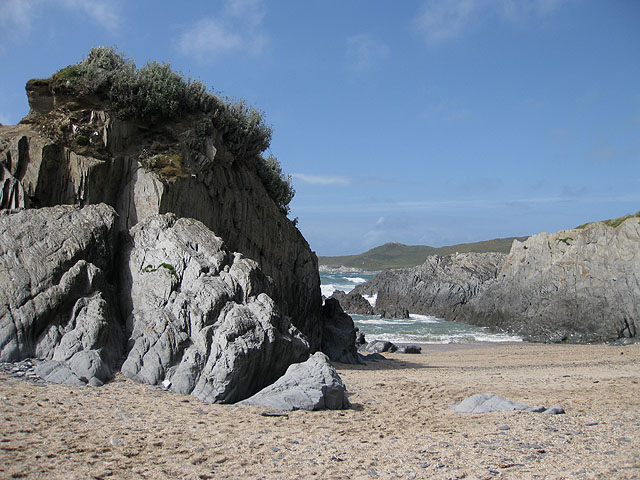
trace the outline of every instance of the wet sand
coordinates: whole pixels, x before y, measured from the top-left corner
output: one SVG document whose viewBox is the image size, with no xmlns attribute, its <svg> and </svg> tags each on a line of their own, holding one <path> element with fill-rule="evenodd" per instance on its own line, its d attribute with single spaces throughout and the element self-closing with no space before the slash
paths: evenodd
<svg viewBox="0 0 640 480">
<path fill-rule="evenodd" d="M 345 411 L 289 412 L 287 417 L 261 417 L 264 408 L 205 404 L 192 397 L 168 393 L 156 387 L 137 384 L 120 375 L 102 388 L 81 388 L 31 382 L 0 372 L 0 478 L 105 479 L 337 478 L 484 478 L 591 478 L 614 479 L 640 478 L 640 344 L 623 347 L 600 345 L 545 345 L 511 344 L 448 346 L 425 345 L 421 355 L 390 354 L 387 361 L 371 362 L 367 366 L 335 365 L 348 388 L 353 408 Z M 566 415 L 519 412 L 500 412 L 478 415 L 454 413 L 448 406 L 471 395 L 490 391 L 510 400 L 535 405 L 563 405 Z"/>
</svg>

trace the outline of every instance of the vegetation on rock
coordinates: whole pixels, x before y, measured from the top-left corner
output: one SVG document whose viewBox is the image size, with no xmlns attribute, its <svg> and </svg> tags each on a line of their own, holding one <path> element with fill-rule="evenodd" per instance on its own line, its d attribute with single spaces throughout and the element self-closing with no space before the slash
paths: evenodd
<svg viewBox="0 0 640 480">
<path fill-rule="evenodd" d="M 270 196 L 283 212 L 288 213 L 288 206 L 295 193 L 291 185 L 291 177 L 283 174 L 278 160 L 272 156 L 265 158 L 261 155 L 269 146 L 272 133 L 271 127 L 265 123 L 262 112 L 246 104 L 243 100 L 233 101 L 228 98 L 224 99 L 208 91 L 206 85 L 198 80 L 186 79 L 165 63 L 150 62 L 138 69 L 134 62 L 111 47 L 95 47 L 84 60 L 75 65 L 68 66 L 58 71 L 49 79 L 29 81 L 31 86 L 48 84 L 53 93 L 87 99 L 94 98 L 108 101 L 113 111 L 122 119 L 133 120 L 152 126 L 188 115 L 194 118 L 194 133 L 196 138 L 190 139 L 191 146 L 196 148 L 202 145 L 205 137 L 211 134 L 214 129 L 221 135 L 225 145 L 235 158 L 254 163 L 257 172 Z M 176 159 L 177 152 L 169 152 L 166 164 L 159 168 L 172 167 L 166 173 L 173 179 L 181 175 L 182 167 Z M 76 137 L 74 141 L 76 147 L 85 147 L 90 143 L 87 138 Z"/>
</svg>

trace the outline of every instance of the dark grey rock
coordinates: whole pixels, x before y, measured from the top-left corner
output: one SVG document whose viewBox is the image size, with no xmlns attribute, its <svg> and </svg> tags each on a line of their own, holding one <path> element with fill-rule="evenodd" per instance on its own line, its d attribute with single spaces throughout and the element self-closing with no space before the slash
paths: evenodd
<svg viewBox="0 0 640 480">
<path fill-rule="evenodd" d="M 369 282 L 357 286 L 353 292 L 369 295 L 377 295 L 375 312 L 387 318 L 407 318 L 409 312 L 437 316 L 455 320 L 462 306 L 477 294 L 487 280 L 495 279 L 507 255 L 496 253 L 469 253 L 443 256 L 436 255 L 428 257 L 424 264 L 413 268 L 382 272 L 374 277 Z"/>
<path fill-rule="evenodd" d="M 364 355 L 360 355 L 361 360 L 365 361 L 373 361 L 386 360 L 386 357 L 379 353 L 369 353 L 371 354 Z"/>
<path fill-rule="evenodd" d="M 355 364 L 360 363 L 356 347 L 356 330 L 352 318 L 343 311 L 339 302 L 334 298 L 330 298 L 325 301 L 322 312 L 322 317 L 324 321 L 322 341 L 322 351 L 328 356 L 330 360 L 344 363 Z"/>
<path fill-rule="evenodd" d="M 369 315 L 374 315 L 374 310 L 371 304 L 363 297 L 359 293 L 355 292 L 346 293 L 337 289 L 329 298 L 337 299 L 344 311 L 350 314 Z"/>
<path fill-rule="evenodd" d="M 259 405 L 278 410 L 285 411 L 298 410 L 345 409 L 350 407 L 346 394 L 346 389 L 335 369 L 325 354 L 317 352 L 303 363 L 291 365 L 283 376 L 274 383 L 247 399 L 237 403 L 237 405 Z"/>
<path fill-rule="evenodd" d="M 395 353 L 412 354 L 420 354 L 422 349 L 420 346 L 416 345 L 406 345 L 402 346 L 399 346 Z"/>
<path fill-rule="evenodd" d="M 115 302 L 114 287 L 108 282 L 113 268 L 116 213 L 111 207 L 101 204 L 85 207 L 61 206 L 34 210 L 0 211 L 0 285 L 0 361 L 17 361 L 30 357 L 53 361 L 44 375 L 51 381 L 77 383 L 77 378 L 87 382 L 94 378 L 104 382 L 113 374 L 123 353 L 124 339 Z"/>
<path fill-rule="evenodd" d="M 374 340 L 374 341 L 368 343 L 359 349 L 363 352 L 374 353 L 381 353 L 386 352 L 393 353 L 399 350 L 397 346 L 391 342 L 387 341 Z"/>
<path fill-rule="evenodd" d="M 497 411 L 506 411 L 519 410 L 540 413 L 542 412 L 552 414 L 565 413 L 561 406 L 556 406 L 546 409 L 542 406 L 531 406 L 507 400 L 492 393 L 484 393 L 480 394 L 476 394 L 463 400 L 462 402 L 452 405 L 452 407 L 456 413 L 474 413 L 472 414 L 487 413 Z"/>
<path fill-rule="evenodd" d="M 120 286 L 129 337 L 129 351 L 121 372 L 137 381 L 153 384 L 164 382 L 173 391 L 194 396 L 208 403 L 232 403 L 248 397 L 279 378 L 291 364 L 305 360 L 308 355 L 308 343 L 287 317 L 281 314 L 271 296 L 273 286 L 269 278 L 262 273 L 255 262 L 228 250 L 222 241 L 198 221 L 167 214 L 148 217 L 131 230 L 131 242 L 123 248 L 124 266 Z"/>
</svg>

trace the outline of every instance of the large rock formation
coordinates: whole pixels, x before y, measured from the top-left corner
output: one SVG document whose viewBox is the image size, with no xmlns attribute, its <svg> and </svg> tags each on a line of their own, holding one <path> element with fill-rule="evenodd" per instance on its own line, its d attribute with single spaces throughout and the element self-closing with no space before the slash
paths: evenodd
<svg viewBox="0 0 640 480">
<path fill-rule="evenodd" d="M 200 222 L 167 214 L 148 217 L 131 230 L 132 242 L 124 248 L 124 278 L 120 281 L 121 297 L 127 299 L 124 309 L 129 337 L 129 352 L 121 370 L 124 374 L 138 381 L 154 384 L 165 382 L 174 391 L 193 395 L 209 403 L 231 403 L 246 398 L 278 379 L 290 364 L 305 360 L 308 355 L 308 344 L 288 318 L 280 314 L 270 295 L 273 290 L 272 282 L 259 270 L 257 263 L 227 250 L 222 241 Z"/>
<path fill-rule="evenodd" d="M 472 298 L 477 295 L 488 280 L 495 279 L 504 262 L 506 255 L 498 253 L 465 253 L 445 256 L 431 255 L 422 265 L 409 269 L 382 272 L 365 284 L 359 285 L 354 289 L 354 293 L 373 295 L 377 294 L 375 312 L 386 317 L 397 318 L 407 318 L 408 312 L 428 314 L 453 319 L 457 317 L 461 308 Z"/>
<path fill-rule="evenodd" d="M 60 378 L 67 383 L 86 383 L 99 384 L 111 376 L 116 369 L 124 350 L 124 337 L 120 327 L 118 310 L 112 278 L 114 255 L 116 214 L 112 208 L 103 204 L 81 209 L 73 206 L 61 206 L 36 210 L 0 211 L 0 323 L 0 361 L 19 361 L 29 356 L 52 361 L 46 368 L 45 377 Z"/>
<path fill-rule="evenodd" d="M 531 237 L 524 242 L 514 241 L 510 254 L 469 254 L 430 257 L 419 267 L 380 274 L 367 283 L 356 287 L 356 292 L 377 295 L 376 311 L 405 308 L 414 313 L 429 314 L 519 334 L 530 340 L 555 342 L 560 341 L 580 342 L 607 341 L 623 338 L 637 337 L 640 324 L 640 218 L 632 217 L 615 228 L 600 222 L 551 234 L 542 233 Z"/>
<path fill-rule="evenodd" d="M 322 351 L 333 361 L 354 364 L 361 363 L 356 348 L 356 329 L 352 318 L 343 311 L 339 302 L 334 298 L 328 298 L 323 306 L 323 326 Z"/>
<path fill-rule="evenodd" d="M 367 315 L 374 315 L 374 308 L 363 296 L 356 292 L 352 292 L 346 293 L 339 290 L 335 290 L 330 298 L 336 299 L 345 312 L 352 314 Z"/>
<path fill-rule="evenodd" d="M 583 342 L 604 341 L 637 336 L 640 329 L 640 217 L 627 220 L 615 229 L 599 221 L 578 229 L 566 230 L 551 234 L 542 233 L 531 237 L 524 242 L 515 241 L 508 257 L 496 280 L 488 283 L 481 293 L 468 304 L 459 318 L 475 324 L 510 330 L 533 340 Z"/>
<path fill-rule="evenodd" d="M 273 296 L 283 311 L 308 338 L 314 350 L 320 347 L 322 329 L 320 317 L 321 297 L 316 257 L 301 234 L 269 196 L 250 159 L 234 156 L 225 145 L 222 134 L 211 128 L 205 137 L 197 133 L 197 122 L 188 117 L 170 124 L 147 125 L 120 119 L 109 110 L 109 104 L 96 98 L 77 98 L 54 92 L 48 81 L 30 81 L 27 90 L 31 111 L 19 126 L 0 127 L 0 208 L 41 207 L 63 204 L 87 205 L 103 202 L 114 207 L 119 215 L 118 230 L 125 231 L 150 215 L 169 212 L 199 220 L 223 239 L 230 250 L 239 252 L 258 262 L 264 272 L 275 280 Z"/>
</svg>

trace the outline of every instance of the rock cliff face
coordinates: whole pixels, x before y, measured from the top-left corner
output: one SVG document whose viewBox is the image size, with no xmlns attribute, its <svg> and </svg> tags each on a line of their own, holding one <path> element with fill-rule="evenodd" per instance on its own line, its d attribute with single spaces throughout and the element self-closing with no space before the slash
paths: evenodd
<svg viewBox="0 0 640 480">
<path fill-rule="evenodd" d="M 156 384 L 164 381 L 174 391 L 195 396 L 209 403 L 232 403 L 248 397 L 279 378 L 290 364 L 307 360 L 308 343 L 287 317 L 281 315 L 270 295 L 273 289 L 272 283 L 259 269 L 257 263 L 227 250 L 222 241 L 200 222 L 167 214 L 148 217 L 131 230 L 132 239 L 123 252 L 125 267 L 121 269 L 121 298 L 126 299 L 124 307 L 130 350 L 121 370 L 124 374 L 141 382 Z"/>
<path fill-rule="evenodd" d="M 616 228 L 600 223 L 590 224 L 581 229 L 566 230 L 551 234 L 544 233 L 532 236 L 525 242 L 515 242 L 496 280 L 487 284 L 481 293 L 469 303 L 460 318 L 473 323 L 511 330 L 535 341 L 553 341 L 588 342 L 637 337 L 640 326 L 640 218 L 630 218 Z"/>
<path fill-rule="evenodd" d="M 0 333 L 0 361 L 18 361 L 30 356 L 51 361 L 45 376 L 56 375 L 67 383 L 85 383 L 100 384 L 115 372 L 125 347 L 124 335 L 121 330 L 113 280 L 116 213 L 107 205 L 97 205 L 86 209 L 70 206 L 62 206 L 42 210 L 0 211 Z"/>
<path fill-rule="evenodd" d="M 637 337 L 640 324 L 640 218 L 629 218 L 616 228 L 600 223 L 589 224 L 582 228 L 532 236 L 524 242 L 514 241 L 510 254 L 471 254 L 429 257 L 424 264 L 416 268 L 383 273 L 355 289 L 359 294 L 377 294 L 376 312 L 407 309 L 411 312 L 429 314 L 519 334 L 530 340 L 553 342 L 563 341 L 576 342 L 606 341 Z"/>
<path fill-rule="evenodd" d="M 499 253 L 467 253 L 444 256 L 435 255 L 427 258 L 424 264 L 414 268 L 384 272 L 371 279 L 368 283 L 358 285 L 353 292 L 368 295 L 377 295 L 375 313 L 385 316 L 405 318 L 407 312 L 428 314 L 453 319 L 457 317 L 462 307 L 478 294 L 483 286 L 490 280 L 495 279 L 507 256 Z"/>
<path fill-rule="evenodd" d="M 253 166 L 245 159 L 233 157 L 216 131 L 194 143 L 196 126 L 189 119 L 153 127 L 119 119 L 109 112 L 107 106 L 92 98 L 77 99 L 53 94 L 45 82 L 29 82 L 27 90 L 31 111 L 19 126 L 0 127 L 0 208 L 43 207 L 63 204 L 82 205 L 105 203 L 114 207 L 118 214 L 118 230 L 124 232 L 151 214 L 170 212 L 199 220 L 223 239 L 230 250 L 239 252 L 258 262 L 264 272 L 275 280 L 273 296 L 283 311 L 309 339 L 314 350 L 320 347 L 322 331 L 320 316 L 321 298 L 316 257 L 301 234 L 269 197 Z"/>
</svg>

